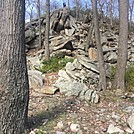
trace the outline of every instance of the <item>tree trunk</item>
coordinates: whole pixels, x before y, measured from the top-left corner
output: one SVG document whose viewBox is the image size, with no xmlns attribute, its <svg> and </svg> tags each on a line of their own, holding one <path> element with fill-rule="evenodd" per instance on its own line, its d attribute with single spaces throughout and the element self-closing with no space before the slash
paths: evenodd
<svg viewBox="0 0 134 134">
<path fill-rule="evenodd" d="M 97 5 L 97 0 L 92 0 L 92 4 L 93 16 L 94 28 L 95 32 L 96 46 L 97 44 L 98 56 L 99 66 L 100 72 L 99 85 L 99 89 L 102 90 L 106 90 L 106 75 L 104 63 L 103 51 L 102 49 L 100 37 L 99 26 L 98 20 Z"/>
<path fill-rule="evenodd" d="M 113 26 L 113 0 L 110 0 L 110 25 Z"/>
<path fill-rule="evenodd" d="M 93 23 L 92 21 L 88 32 L 87 40 L 85 46 L 85 51 L 88 52 L 88 50 L 91 44 L 91 40 L 93 31 L 94 26 L 93 28 Z"/>
<path fill-rule="evenodd" d="M 1 0 L 0 3 L 0 33 L 1 31 L 0 38 L 0 90 L 0 134 L 19 134 L 23 133 L 26 127 L 27 120 L 28 106 L 29 87 L 28 83 L 28 79 L 26 63 L 25 46 L 24 48 L 25 42 L 24 44 L 25 37 L 24 32 L 25 10 L 24 5 L 25 7 L 25 0 Z"/>
<path fill-rule="evenodd" d="M 40 8 L 41 8 L 40 4 L 40 0 L 38 0 L 37 4 L 38 12 L 38 16 L 39 30 L 39 42 L 38 49 L 41 49 L 42 47 L 41 34 L 41 13 Z"/>
<path fill-rule="evenodd" d="M 68 0 L 68 7 L 70 10 L 70 0 Z"/>
<path fill-rule="evenodd" d="M 120 93 L 123 93 L 125 90 L 125 75 L 127 60 L 127 51 L 128 35 L 128 0 L 119 0 L 119 8 L 120 28 L 119 38 L 118 53 L 117 66 L 116 73 L 114 81 L 114 88 L 120 90 Z"/>
<path fill-rule="evenodd" d="M 80 1 L 76 0 L 76 21 L 78 21 L 79 11 L 79 2 Z"/>
<path fill-rule="evenodd" d="M 45 58 L 47 61 L 50 57 L 50 53 L 49 44 L 49 39 L 50 25 L 50 0 L 46 0 L 46 25 L 45 38 Z"/>
<path fill-rule="evenodd" d="M 131 32 L 132 22 L 133 12 L 134 4 L 134 0 L 132 2 L 132 4 L 129 4 L 130 14 L 129 15 L 130 17 L 129 22 L 129 27 Z"/>
</svg>

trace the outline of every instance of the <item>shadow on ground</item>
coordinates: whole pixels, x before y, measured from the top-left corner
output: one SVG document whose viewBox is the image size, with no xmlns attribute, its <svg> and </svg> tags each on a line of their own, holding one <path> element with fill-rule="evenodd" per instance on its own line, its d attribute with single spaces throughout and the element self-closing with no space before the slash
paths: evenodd
<svg viewBox="0 0 134 134">
<path fill-rule="evenodd" d="M 60 114 L 65 114 L 67 111 L 66 107 L 62 104 L 57 106 L 56 106 L 48 110 L 44 111 L 43 111 L 40 113 L 34 116 L 30 117 L 29 116 L 28 123 L 28 129 L 32 129 L 37 128 L 41 126 L 43 126 L 41 125 L 47 121 L 48 121 L 48 122 L 57 118 L 58 118 L 58 116 L 62 115 Z"/>
</svg>

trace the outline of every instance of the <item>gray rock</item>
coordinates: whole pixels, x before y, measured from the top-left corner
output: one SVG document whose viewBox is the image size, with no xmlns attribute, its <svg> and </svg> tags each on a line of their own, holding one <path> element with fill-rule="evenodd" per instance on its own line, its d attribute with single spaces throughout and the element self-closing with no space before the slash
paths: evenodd
<svg viewBox="0 0 134 134">
<path fill-rule="evenodd" d="M 129 128 L 128 128 L 125 130 L 126 134 L 133 134 L 134 131 Z"/>
<path fill-rule="evenodd" d="M 117 56 L 116 52 L 110 52 L 108 57 L 107 62 L 113 64 L 117 62 Z"/>
<path fill-rule="evenodd" d="M 82 65 L 79 63 L 77 59 L 76 58 L 73 62 L 73 65 L 76 69 L 81 70 L 82 69 Z"/>
<path fill-rule="evenodd" d="M 84 97 L 86 101 L 90 102 L 92 98 L 92 95 L 94 91 L 90 89 L 86 91 Z"/>
<path fill-rule="evenodd" d="M 58 75 L 62 78 L 66 80 L 71 81 L 71 78 L 67 75 L 66 71 L 62 70 L 59 70 L 59 71 Z"/>
<path fill-rule="evenodd" d="M 42 87 L 44 83 L 44 79 L 41 73 L 41 72 L 34 70 L 29 70 L 28 72 L 29 82 L 30 88 L 37 88 Z"/>
<path fill-rule="evenodd" d="M 119 133 L 120 134 L 124 134 L 124 131 L 117 127 L 112 124 L 110 124 L 107 131 L 108 134 L 115 134 Z"/>
<path fill-rule="evenodd" d="M 71 56 L 72 54 L 71 50 L 61 49 L 62 50 L 58 50 L 52 53 L 51 56 L 56 56 L 60 58 L 64 58 L 66 56 Z"/>
<path fill-rule="evenodd" d="M 134 131 L 134 113 L 132 113 L 132 115 L 128 118 L 127 122 L 130 128 Z"/>
<path fill-rule="evenodd" d="M 67 134 L 65 132 L 57 131 L 56 130 L 56 134 Z"/>
<path fill-rule="evenodd" d="M 27 43 L 34 39 L 36 37 L 36 33 L 31 29 L 27 30 L 25 32 L 25 43 Z"/>
<path fill-rule="evenodd" d="M 34 57 L 27 57 L 27 59 L 28 69 L 31 70 L 37 68 L 39 68 L 41 63 L 41 61 L 39 57 L 40 56 L 36 56 Z"/>
<path fill-rule="evenodd" d="M 96 104 L 97 103 L 98 103 L 100 98 L 96 91 L 95 90 L 92 94 L 91 102 Z"/>
<path fill-rule="evenodd" d="M 65 49 L 73 51 L 74 50 L 71 40 L 65 42 L 64 43 L 53 48 L 54 51 L 61 49 Z"/>
<path fill-rule="evenodd" d="M 74 34 L 75 30 L 76 29 L 73 28 L 69 29 L 65 29 L 65 34 L 68 36 L 72 36 Z"/>
<path fill-rule="evenodd" d="M 55 36 L 57 37 L 52 37 L 50 40 L 51 44 L 50 42 L 50 46 L 54 46 L 52 47 L 57 46 L 64 43 L 66 40 L 63 36 Z"/>
<path fill-rule="evenodd" d="M 88 88 L 85 84 L 73 81 L 73 82 L 68 81 L 66 82 L 56 82 L 55 85 L 58 89 L 59 87 L 59 89 L 61 93 L 65 93 L 66 96 L 72 96 L 70 95 L 79 96 L 80 92 L 84 90 L 86 91 Z"/>
<path fill-rule="evenodd" d="M 75 70 L 75 67 L 73 63 L 69 62 L 68 62 L 65 67 L 66 70 L 70 70 L 71 71 Z"/>
<path fill-rule="evenodd" d="M 97 66 L 96 66 L 94 62 L 90 61 L 90 59 L 83 56 L 78 56 L 78 60 L 82 65 L 91 70 L 99 74 L 99 70 Z"/>
</svg>

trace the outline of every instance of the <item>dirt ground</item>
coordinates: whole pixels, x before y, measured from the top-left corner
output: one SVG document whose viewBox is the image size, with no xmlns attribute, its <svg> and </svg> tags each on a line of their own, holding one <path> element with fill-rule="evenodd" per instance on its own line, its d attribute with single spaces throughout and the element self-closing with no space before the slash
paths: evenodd
<svg viewBox="0 0 134 134">
<path fill-rule="evenodd" d="M 84 101 L 82 101 L 78 98 L 74 96 L 67 97 L 62 94 L 58 91 L 55 94 L 51 95 L 43 93 L 38 89 L 30 89 L 30 94 L 29 115 L 29 131 L 34 132 L 39 132 L 36 134 L 56 134 L 54 133 L 60 134 L 60 132 L 62 132 L 66 134 L 106 134 L 109 125 L 112 124 L 119 127 L 122 130 L 126 130 L 128 126 L 126 122 L 128 118 L 134 110 L 134 98 L 124 97 L 117 97 L 113 92 L 109 90 L 104 92 L 100 92 L 100 102 L 97 104 L 92 104 L 88 102 Z M 58 77 L 57 73 L 50 73 L 52 74 L 47 74 L 45 78 L 45 83 L 44 87 L 47 87 L 52 85 Z M 70 128 L 71 124 L 77 124 L 79 128 L 77 132 L 74 131 Z"/>
</svg>

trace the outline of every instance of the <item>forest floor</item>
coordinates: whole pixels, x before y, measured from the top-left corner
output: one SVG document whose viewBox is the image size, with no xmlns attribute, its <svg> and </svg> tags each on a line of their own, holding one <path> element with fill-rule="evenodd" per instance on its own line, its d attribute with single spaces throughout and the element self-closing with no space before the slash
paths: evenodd
<svg viewBox="0 0 134 134">
<path fill-rule="evenodd" d="M 73 96 L 69 97 L 64 96 L 64 95 L 59 92 L 56 92 L 56 93 L 52 95 L 44 94 L 41 90 L 31 89 L 30 88 L 30 93 L 29 114 L 29 126 L 31 133 L 32 134 L 66 134 L 103 134 L 107 133 L 108 126 L 112 124 L 116 126 L 122 130 L 126 130 L 128 128 L 127 123 L 126 124 L 128 118 L 134 111 L 134 98 L 124 97 L 117 97 L 113 92 L 109 90 L 104 92 L 100 92 L 100 102 L 97 104 L 92 104 L 85 101 L 82 101 L 78 98 Z M 58 77 L 57 73 L 51 73 L 46 75 L 46 83 L 45 87 L 51 86 L 55 81 Z"/>
</svg>

